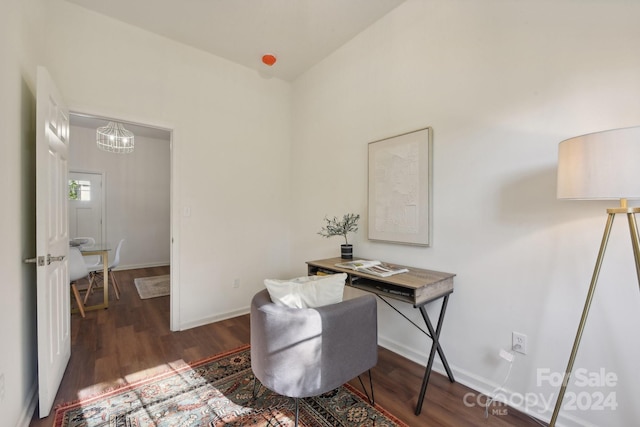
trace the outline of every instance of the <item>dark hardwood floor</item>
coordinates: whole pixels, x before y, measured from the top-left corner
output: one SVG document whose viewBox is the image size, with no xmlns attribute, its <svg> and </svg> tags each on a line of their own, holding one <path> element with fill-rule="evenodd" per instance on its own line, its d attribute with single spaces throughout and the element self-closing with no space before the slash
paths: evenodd
<svg viewBox="0 0 640 427">
<path fill-rule="evenodd" d="M 250 339 L 249 315 L 246 315 L 181 332 L 170 332 L 169 327 L 169 297 L 140 300 L 134 286 L 134 278 L 168 274 L 169 266 L 115 272 L 121 291 L 121 297 L 118 302 L 111 291 L 109 309 L 89 312 L 84 320 L 78 313 L 72 316 L 72 355 L 54 405 L 84 398 L 114 387 L 136 380 L 249 343 Z M 375 398 L 377 403 L 410 426 L 539 426 L 539 423 L 516 411 L 502 406 L 491 407 L 495 411 L 486 418 L 483 406 L 465 404 L 465 395 L 474 391 L 458 383 L 450 383 L 447 378 L 434 372 L 431 377 L 421 415 L 417 416 L 413 413 L 425 368 L 381 347 L 378 364 L 373 371 Z M 30 427 L 49 426 L 53 425 L 53 411 L 48 418 L 39 419 L 37 408 Z M 90 296 L 98 302 L 101 297 L 101 290 Z M 351 383 L 360 389 L 357 379 Z M 473 403 L 476 399 L 466 399 Z"/>
</svg>

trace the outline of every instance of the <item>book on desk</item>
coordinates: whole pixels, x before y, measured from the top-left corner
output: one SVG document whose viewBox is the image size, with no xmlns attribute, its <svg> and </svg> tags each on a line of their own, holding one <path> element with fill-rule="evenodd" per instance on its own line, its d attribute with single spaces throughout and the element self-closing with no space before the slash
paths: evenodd
<svg viewBox="0 0 640 427">
<path fill-rule="evenodd" d="M 381 277 L 388 277 L 397 274 L 409 272 L 408 268 L 400 267 L 374 260 L 357 260 L 348 262 L 336 263 L 335 266 L 337 267 L 349 269 Z"/>
</svg>

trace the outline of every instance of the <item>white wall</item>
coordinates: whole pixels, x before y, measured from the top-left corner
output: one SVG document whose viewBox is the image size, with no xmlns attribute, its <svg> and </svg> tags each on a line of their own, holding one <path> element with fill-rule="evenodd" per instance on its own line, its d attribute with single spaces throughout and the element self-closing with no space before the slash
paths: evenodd
<svg viewBox="0 0 640 427">
<path fill-rule="evenodd" d="M 35 92 L 35 62 L 40 52 L 41 32 L 41 17 L 37 2 L 27 1 L 0 1 L 0 108 L 0 140 L 2 144 L 2 154 L 0 158 L 0 199 L 3 205 L 0 211 L 0 233 L 2 240 L 0 247 L 0 287 L 2 294 L 0 301 L 0 340 L 4 350 L 0 352 L 0 373 L 3 390 L 0 408 L 3 424 L 14 426 L 27 426 L 36 403 L 36 319 L 34 315 L 36 302 L 35 289 L 35 266 L 24 264 L 23 259 L 35 256 Z"/>
<path fill-rule="evenodd" d="M 499 348 L 510 348 L 512 330 L 528 334 L 529 354 L 517 357 L 507 387 L 517 403 L 527 392 L 551 401 L 550 408 L 528 407 L 533 414 L 549 419 L 558 388 L 537 383 L 537 369 L 564 372 L 583 305 L 610 203 L 557 201 L 554 193 L 558 142 L 588 132 L 640 124 L 640 2 L 598 1 L 409 0 L 294 82 L 292 165 L 293 235 L 292 266 L 302 275 L 306 260 L 337 256 L 339 241 L 318 237 L 324 214 L 363 213 L 362 229 L 353 237 L 356 255 L 457 274 L 442 337 L 444 349 L 459 380 L 488 393 L 503 381 L 508 365 L 498 357 Z M 638 424 L 640 408 L 634 400 L 640 393 L 640 383 L 636 366 L 640 350 L 637 332 L 640 321 L 640 299 L 625 220 L 616 224 L 576 366 L 595 374 L 601 368 L 618 375 L 616 388 L 577 387 L 573 382 L 567 393 L 583 394 L 583 399 L 596 399 L 595 392 L 615 393 L 618 405 L 616 410 L 565 410 L 561 414 L 563 424 L 625 426 Z M 433 204 L 434 244 L 429 249 L 367 241 L 367 142 L 426 127 L 434 127 Z M 381 343 L 420 362 L 426 362 L 426 338 L 385 305 L 379 303 Z M 399 308 L 418 323 L 423 323 L 417 310 L 399 304 Z"/>
<path fill-rule="evenodd" d="M 105 192 L 106 214 L 106 241 L 114 248 L 121 239 L 125 239 L 121 252 L 119 269 L 136 268 L 170 264 L 170 141 L 136 135 L 134 152 L 127 155 L 104 152 L 96 148 L 95 140 L 96 130 L 78 126 L 70 126 L 70 170 L 104 173 L 105 180 L 103 187 Z"/>
<path fill-rule="evenodd" d="M 174 258 L 171 262 L 173 278 L 178 291 L 172 293 L 172 309 L 181 315 L 173 320 L 175 329 L 187 328 L 247 311 L 251 295 L 261 288 L 264 276 L 279 276 L 288 265 L 288 238 L 290 85 L 279 80 L 262 78 L 257 72 L 116 21 L 63 1 L 55 1 L 47 40 L 50 51 L 46 64 L 72 110 L 130 121 L 173 130 L 173 158 L 172 171 L 174 178 L 172 224 Z M 120 64 L 105 66 L 105 56 L 117 51 Z M 239 279 L 240 288 L 233 288 L 234 279 Z M 190 216 L 183 216 L 184 208 L 190 208 Z"/>
</svg>

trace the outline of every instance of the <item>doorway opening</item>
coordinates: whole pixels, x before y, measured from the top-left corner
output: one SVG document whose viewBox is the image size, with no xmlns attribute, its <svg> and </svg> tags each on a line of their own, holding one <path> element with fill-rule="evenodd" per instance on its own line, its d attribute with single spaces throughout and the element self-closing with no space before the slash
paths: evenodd
<svg viewBox="0 0 640 427">
<path fill-rule="evenodd" d="M 77 198 L 69 201 L 69 217 L 70 237 L 92 237 L 114 249 L 121 239 L 125 239 L 120 256 L 120 263 L 117 269 L 124 270 L 165 266 L 171 266 L 173 251 L 171 240 L 172 166 L 172 130 L 105 117 L 74 112 L 70 112 L 69 153 L 69 164 L 70 196 Z M 109 152 L 98 149 L 96 142 L 96 129 L 106 125 L 111 121 L 120 122 L 136 136 L 134 152 L 125 154 Z M 172 296 L 170 305 L 171 319 L 175 316 Z M 171 288 L 175 285 L 172 279 Z"/>
</svg>

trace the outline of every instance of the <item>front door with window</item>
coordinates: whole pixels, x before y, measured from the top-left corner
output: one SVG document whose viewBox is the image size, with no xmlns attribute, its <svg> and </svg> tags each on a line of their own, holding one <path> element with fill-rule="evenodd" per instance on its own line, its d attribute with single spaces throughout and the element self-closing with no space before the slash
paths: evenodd
<svg viewBox="0 0 640 427">
<path fill-rule="evenodd" d="M 72 170 L 69 174 L 69 233 L 71 238 L 84 237 L 91 237 L 98 243 L 105 243 L 103 236 L 103 177 L 101 173 L 74 172 Z"/>
</svg>

